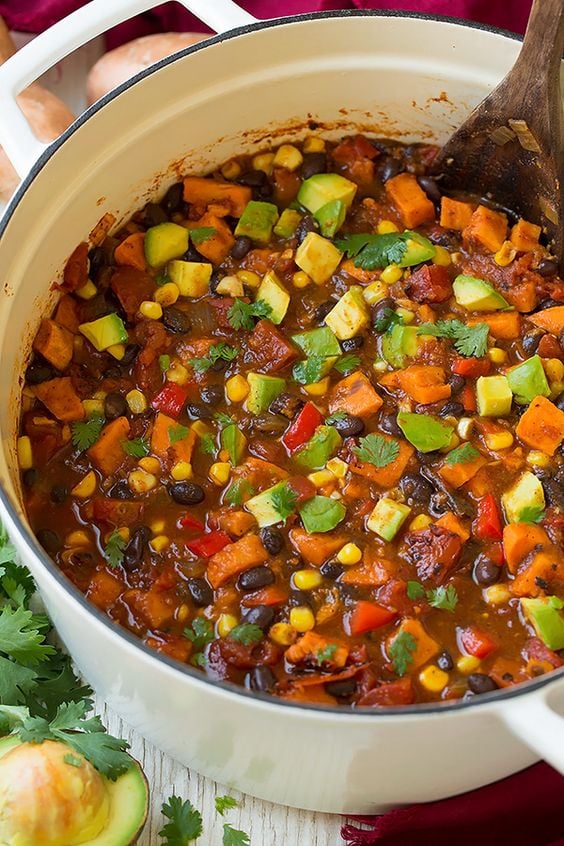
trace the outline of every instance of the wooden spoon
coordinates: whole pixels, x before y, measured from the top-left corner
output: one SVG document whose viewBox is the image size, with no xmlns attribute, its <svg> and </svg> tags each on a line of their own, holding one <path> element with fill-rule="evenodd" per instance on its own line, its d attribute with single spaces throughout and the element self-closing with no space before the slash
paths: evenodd
<svg viewBox="0 0 564 846">
<path fill-rule="evenodd" d="M 523 45 L 514 67 L 488 97 L 484 99 L 441 150 L 433 166 L 434 173 L 441 176 L 441 187 L 451 191 L 462 190 L 478 194 L 542 226 L 551 249 L 564 271 L 564 118 L 560 88 L 561 59 L 564 48 L 564 0 L 534 0 Z"/>
</svg>

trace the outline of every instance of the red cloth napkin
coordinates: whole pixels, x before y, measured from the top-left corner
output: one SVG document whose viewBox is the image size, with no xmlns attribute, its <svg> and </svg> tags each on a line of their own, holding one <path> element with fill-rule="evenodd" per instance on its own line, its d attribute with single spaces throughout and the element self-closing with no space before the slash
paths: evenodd
<svg viewBox="0 0 564 846">
<path fill-rule="evenodd" d="M 446 800 L 396 809 L 378 817 L 357 817 L 358 821 L 369 825 L 371 830 L 362 830 L 351 824 L 344 825 L 341 832 L 347 846 L 564 846 L 564 778 L 545 763 L 539 763 L 515 775 L 482 788 Z"/>
</svg>

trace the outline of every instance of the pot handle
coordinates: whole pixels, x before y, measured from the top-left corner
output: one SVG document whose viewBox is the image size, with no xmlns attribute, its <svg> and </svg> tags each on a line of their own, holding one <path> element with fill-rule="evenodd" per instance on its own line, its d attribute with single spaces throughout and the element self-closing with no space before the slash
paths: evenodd
<svg viewBox="0 0 564 846">
<path fill-rule="evenodd" d="M 553 682 L 547 687 L 539 692 L 523 696 L 504 702 L 501 715 L 506 725 L 515 736 L 557 770 L 564 776 L 564 703 L 564 677 L 559 682 Z"/>
<path fill-rule="evenodd" d="M 26 87 L 54 65 L 76 49 L 115 26 L 160 4 L 161 0 L 114 0 L 110 3 L 106 0 L 93 0 L 61 20 L 25 46 L 0 67 L 0 143 L 19 176 L 23 179 L 36 161 L 49 145 L 41 142 L 36 138 L 16 101 L 16 96 Z M 189 11 L 219 34 L 236 27 L 255 23 L 256 19 L 230 0 L 177 0 Z"/>
</svg>

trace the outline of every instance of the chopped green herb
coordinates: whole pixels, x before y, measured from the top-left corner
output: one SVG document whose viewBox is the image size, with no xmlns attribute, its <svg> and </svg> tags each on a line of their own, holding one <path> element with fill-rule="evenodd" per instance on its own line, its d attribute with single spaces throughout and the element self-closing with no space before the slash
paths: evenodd
<svg viewBox="0 0 564 846">
<path fill-rule="evenodd" d="M 215 797 L 215 807 L 217 812 L 222 816 L 224 815 L 225 811 L 238 807 L 238 802 L 231 796 L 226 795 L 222 796 Z"/>
<path fill-rule="evenodd" d="M 358 447 L 353 447 L 353 451 L 362 462 L 369 463 L 379 468 L 384 467 L 393 462 L 399 454 L 400 447 L 398 442 L 392 439 L 388 440 L 384 436 L 377 434 L 371 434 L 360 438 Z"/>
<path fill-rule="evenodd" d="M 344 356 L 337 361 L 334 366 L 334 369 L 343 374 L 346 374 L 353 371 L 359 367 L 361 360 L 359 356 L 352 354 Z"/>
<path fill-rule="evenodd" d="M 82 761 L 83 760 L 72 754 L 68 754 L 63 757 L 63 761 L 69 765 L 79 769 L 82 765 Z"/>
<path fill-rule="evenodd" d="M 194 807 L 189 800 L 183 800 L 173 794 L 161 807 L 162 813 L 169 821 L 158 834 L 163 840 L 163 846 L 185 846 L 189 843 L 195 841 L 202 833 L 203 827 L 201 814 Z"/>
<path fill-rule="evenodd" d="M 411 233 L 403 233 L 377 234 L 362 234 L 344 235 L 335 242 L 338 249 L 346 253 L 348 258 L 355 258 L 354 265 L 366 270 L 372 270 L 385 267 L 392 263 L 397 264 L 402 260 L 408 248 L 406 242 Z"/>
<path fill-rule="evenodd" d="M 217 230 L 213 227 L 198 227 L 190 230 L 190 238 L 193 244 L 197 246 L 203 243 L 211 238 L 217 234 Z"/>
<path fill-rule="evenodd" d="M 233 361 L 239 353 L 239 349 L 232 347 L 223 341 L 210 347 L 207 357 L 190 359 L 189 363 L 196 372 L 201 374 L 206 372 L 220 360 L 224 360 L 228 362 Z"/>
<path fill-rule="evenodd" d="M 544 506 L 528 506 L 521 511 L 519 515 L 519 522 L 526 523 L 541 523 L 545 516 Z"/>
<path fill-rule="evenodd" d="M 203 652 L 198 652 L 193 654 L 189 662 L 194 666 L 198 667 L 203 668 L 207 665 L 207 658 Z"/>
<path fill-rule="evenodd" d="M 373 327 L 376 332 L 382 334 L 388 331 L 395 325 L 403 324 L 403 320 L 402 316 L 392 309 L 387 307 L 385 307 L 379 314 L 378 318 L 374 322 Z"/>
<path fill-rule="evenodd" d="M 445 464 L 452 466 L 452 465 L 468 463 L 473 461 L 480 456 L 480 452 L 468 442 L 462 445 L 449 452 L 445 460 Z"/>
<path fill-rule="evenodd" d="M 416 650 L 417 646 L 417 642 L 414 636 L 408 632 L 402 631 L 396 637 L 390 647 L 389 652 L 393 667 L 397 675 L 401 676 L 405 675 L 410 664 L 413 663 L 413 654 Z"/>
<path fill-rule="evenodd" d="M 279 516 L 281 521 L 285 521 L 295 511 L 298 498 L 297 493 L 292 489 L 288 483 L 284 483 L 282 486 L 272 491 L 271 498 L 271 502 L 272 506 Z"/>
<path fill-rule="evenodd" d="M 184 630 L 184 636 L 192 642 L 195 650 L 201 650 L 215 638 L 214 631 L 212 624 L 205 618 L 200 616 L 195 618 L 192 622 L 191 627 Z"/>
<path fill-rule="evenodd" d="M 180 424 L 175 425 L 177 426 L 170 426 L 168 430 L 168 434 L 169 440 L 171 445 L 179 441 L 184 439 L 188 436 L 189 432 L 189 428 Z"/>
<path fill-rule="evenodd" d="M 155 280 L 155 284 L 159 287 L 163 286 L 168 283 L 172 281 L 171 278 L 167 273 L 156 275 Z"/>
<path fill-rule="evenodd" d="M 407 582 L 407 595 L 410 600 L 415 600 L 421 598 L 425 596 L 425 590 L 419 582 L 411 580 Z"/>
<path fill-rule="evenodd" d="M 313 355 L 306 360 L 299 362 L 293 366 L 292 373 L 294 380 L 300 384 L 311 384 L 321 381 L 326 359 L 324 357 Z"/>
<path fill-rule="evenodd" d="M 479 323 L 474 326 L 468 326 L 458 320 L 440 320 L 435 323 L 425 323 L 418 327 L 418 335 L 424 334 L 452 340 L 457 351 L 462 355 L 468 357 L 483 357 L 487 351 L 487 343 L 489 331 L 489 326 L 485 323 Z"/>
<path fill-rule="evenodd" d="M 106 420 L 100 415 L 92 415 L 85 421 L 76 421 L 71 424 L 71 437 L 73 446 L 81 451 L 84 451 L 91 447 L 98 439 Z"/>
<path fill-rule="evenodd" d="M 241 623 L 233 628 L 229 633 L 229 638 L 246 646 L 256 643 L 263 638 L 264 634 L 261 628 L 257 624 Z"/>
<path fill-rule="evenodd" d="M 456 590 L 453 585 L 448 585 L 447 587 L 441 586 L 427 591 L 426 597 L 430 605 L 435 608 L 448 611 L 452 613 L 455 609 L 458 602 L 458 596 Z"/>
<path fill-rule="evenodd" d="M 214 416 L 214 418 L 220 427 L 221 428 L 231 425 L 235 425 L 235 422 L 231 416 L 225 413 L 221 412 L 217 412 Z"/>
<path fill-rule="evenodd" d="M 122 448 L 125 453 L 130 456 L 139 459 L 148 455 L 150 451 L 150 445 L 148 440 L 144 437 L 140 437 L 135 439 L 122 441 Z"/>
<path fill-rule="evenodd" d="M 108 540 L 104 549 L 104 555 L 111 568 L 116 568 L 122 564 L 124 557 L 126 542 L 120 533 L 116 530 L 114 530 Z"/>
<path fill-rule="evenodd" d="M 223 827 L 223 835 L 222 846 L 250 846 L 250 840 L 248 834 L 240 830 L 236 830 L 229 824 L 225 823 Z"/>
<path fill-rule="evenodd" d="M 213 438 L 210 433 L 204 433 L 200 438 L 199 445 L 202 452 L 209 455 L 215 456 L 217 449 L 217 447 Z"/>
<path fill-rule="evenodd" d="M 325 421 L 327 425 L 332 425 L 335 423 L 341 422 L 347 419 L 348 416 L 346 412 L 342 411 L 338 411 L 331 414 L 327 417 Z"/>
<path fill-rule="evenodd" d="M 337 644 L 329 644 L 318 651 L 316 655 L 316 659 L 319 666 L 326 662 L 330 662 L 333 658 L 337 650 Z"/>
<path fill-rule="evenodd" d="M 167 371 L 170 366 L 171 362 L 171 356 L 164 354 L 159 356 L 158 361 L 161 372 Z"/>
<path fill-rule="evenodd" d="M 225 502 L 232 506 L 239 506 L 243 503 L 245 496 L 250 497 L 256 493 L 254 489 L 247 480 L 241 479 L 233 483 L 225 494 Z"/>
<path fill-rule="evenodd" d="M 240 299 L 236 299 L 228 312 L 228 318 L 231 325 L 235 330 L 244 329 L 251 331 L 254 327 L 254 318 L 268 318 L 272 311 L 271 306 L 264 301 L 260 300 L 253 303 L 247 303 Z"/>
</svg>

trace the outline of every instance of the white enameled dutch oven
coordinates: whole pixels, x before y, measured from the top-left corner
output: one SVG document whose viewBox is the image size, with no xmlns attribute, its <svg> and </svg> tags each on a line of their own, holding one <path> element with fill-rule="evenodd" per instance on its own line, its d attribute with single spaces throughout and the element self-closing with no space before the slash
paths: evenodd
<svg viewBox="0 0 564 846">
<path fill-rule="evenodd" d="M 13 99 L 15 94 L 71 50 L 128 17 L 157 5 L 157 0 L 95 0 L 36 39 L 0 69 L 0 141 L 24 180 L 0 224 L 0 428 L 1 516 L 25 564 L 31 569 L 62 639 L 91 685 L 133 726 L 165 752 L 210 777 L 266 800 L 329 812 L 377 812 L 394 805 L 439 799 L 503 778 L 543 757 L 564 773 L 564 677 L 562 671 L 514 689 L 495 692 L 467 702 L 358 712 L 284 703 L 205 679 L 198 671 L 157 655 L 90 605 L 53 565 L 32 536 L 21 505 L 15 449 L 21 377 L 40 316 L 50 310 L 57 295 L 50 287 L 76 244 L 86 238 L 105 211 L 121 220 L 186 171 L 204 172 L 236 153 L 308 133 L 308 120 L 334 136 L 359 128 L 408 140 L 444 140 L 512 65 L 520 45 L 512 36 L 464 23 L 419 16 L 370 13 L 333 13 L 257 23 L 230 0 L 181 0 L 185 6 L 221 34 L 149 69 L 90 109 L 60 139 L 45 150 L 34 139 Z"/>
</svg>

